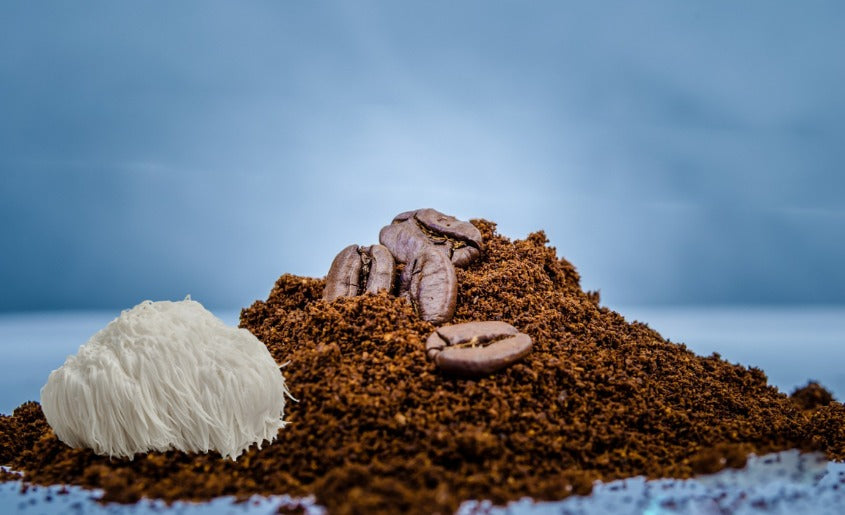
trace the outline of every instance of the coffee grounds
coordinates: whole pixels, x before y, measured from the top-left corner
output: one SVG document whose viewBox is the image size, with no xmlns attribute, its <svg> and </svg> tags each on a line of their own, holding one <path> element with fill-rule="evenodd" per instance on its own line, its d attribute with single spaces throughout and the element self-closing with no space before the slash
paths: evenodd
<svg viewBox="0 0 845 515">
<path fill-rule="evenodd" d="M 796 389 L 790 396 L 803 410 L 812 410 L 818 407 L 829 406 L 834 400 L 833 395 L 818 383 L 814 381 L 810 381 L 807 385 Z"/>
<path fill-rule="evenodd" d="M 189 455 L 176 451 L 138 455 L 134 461 L 96 456 L 90 450 L 73 450 L 59 442 L 47 426 L 37 403 L 25 403 L 9 417 L 0 417 L 0 462 L 26 473 L 27 481 L 39 484 L 65 483 L 105 489 L 104 501 L 133 502 L 142 497 L 199 500 L 225 495 L 244 497 L 254 494 L 313 495 L 333 513 L 416 512 L 453 512 L 465 499 L 488 499 L 500 504 L 526 496 L 548 500 L 589 493 L 594 479 L 610 480 L 638 475 L 679 478 L 745 464 L 746 456 L 791 448 L 823 450 L 829 459 L 845 458 L 845 407 L 835 401 L 823 406 L 801 394 L 794 401 L 771 386 L 762 370 L 727 363 L 717 354 L 700 358 L 680 344 L 668 342 L 642 322 L 627 323 L 621 315 L 599 305 L 598 293 L 581 291 L 575 267 L 555 254 L 542 231 L 513 242 L 495 233 L 495 223 L 474 219 L 486 242 L 486 256 L 457 273 L 460 286 L 454 323 L 502 319 L 533 338 L 534 348 L 525 360 L 480 380 L 445 376 L 425 357 L 424 342 L 435 326 L 421 320 L 406 302 L 385 293 L 322 301 L 323 280 L 282 275 L 267 299 L 241 311 L 241 324 L 264 342 L 283 370 L 292 394 L 299 400 L 289 404 L 288 421 L 277 441 L 260 449 L 253 447 L 235 462 L 212 455 Z M 812 399 L 824 397 L 813 387 Z"/>
</svg>

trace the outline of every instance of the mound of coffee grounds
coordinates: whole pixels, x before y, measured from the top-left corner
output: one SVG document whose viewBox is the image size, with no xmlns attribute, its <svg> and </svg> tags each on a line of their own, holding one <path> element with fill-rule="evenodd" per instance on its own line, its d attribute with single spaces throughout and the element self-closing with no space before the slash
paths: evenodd
<svg viewBox="0 0 845 515">
<path fill-rule="evenodd" d="M 828 405 L 819 408 L 812 412 L 810 422 L 806 431 L 811 439 L 813 447 L 823 451 L 829 456 L 837 460 L 845 459 L 845 423 L 845 406 L 837 402 L 833 402 Z"/>
<path fill-rule="evenodd" d="M 831 404 L 834 400 L 833 395 L 818 383 L 814 381 L 810 381 L 807 385 L 796 389 L 789 397 L 800 406 L 803 410 L 810 410 Z"/>
<path fill-rule="evenodd" d="M 106 501 L 132 502 L 144 496 L 169 500 L 287 493 L 293 495 L 312 494 L 333 513 L 452 512 L 465 499 L 489 499 L 499 504 L 526 496 L 542 500 L 589 493 L 593 481 L 637 476 L 682 478 L 744 464 L 747 455 L 791 448 L 824 450 L 832 460 L 845 457 L 845 408 L 835 401 L 811 411 L 768 384 L 763 371 L 727 363 L 716 354 L 700 358 L 682 345 L 668 342 L 642 322 L 627 323 L 621 315 L 599 305 L 599 294 L 582 292 L 575 267 L 556 256 L 542 231 L 513 242 L 495 233 L 494 223 L 474 219 L 487 247 L 485 256 L 457 272 L 460 288 L 453 323 L 501 319 L 533 338 L 533 350 L 523 361 L 479 380 L 445 376 L 425 356 L 425 340 L 435 327 L 419 318 L 404 300 L 382 293 L 343 298 L 328 303 L 322 299 L 324 280 L 282 275 L 268 297 L 241 312 L 241 324 L 264 342 L 283 370 L 295 402 L 289 403 L 288 420 L 277 441 L 260 449 L 252 448 L 235 462 L 215 456 L 172 452 L 138 455 L 134 461 L 105 458 L 61 444 L 46 425 L 36 403 L 28 403 L 0 421 L 1 461 L 25 473 L 28 481 L 41 484 L 68 483 L 104 489 Z"/>
<path fill-rule="evenodd" d="M 40 405 L 34 401 L 29 401 L 16 408 L 11 416 L 0 415 L 0 465 L 10 464 L 17 457 L 27 450 L 31 449 L 37 440 L 50 429 L 41 411 Z"/>
</svg>

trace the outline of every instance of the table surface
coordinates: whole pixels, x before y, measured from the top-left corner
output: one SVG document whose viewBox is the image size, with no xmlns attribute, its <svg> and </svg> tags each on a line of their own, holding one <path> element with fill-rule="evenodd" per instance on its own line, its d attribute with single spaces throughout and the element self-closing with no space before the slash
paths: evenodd
<svg viewBox="0 0 845 515">
<path fill-rule="evenodd" d="M 787 393 L 813 379 L 830 389 L 839 401 L 845 397 L 845 307 L 632 307 L 615 307 L 626 319 L 643 321 L 673 342 L 683 342 L 696 354 L 707 355 L 717 352 L 728 361 L 761 368 L 768 376 L 771 383 Z M 73 312 L 0 314 L 0 409 L 0 413 L 9 413 L 25 400 L 39 400 L 39 392 L 51 370 L 55 369 L 87 339 L 120 313 L 114 312 Z M 0 512 L 15 511 L 34 513 L 93 512 L 161 512 L 161 506 L 102 507 L 90 500 L 90 492 L 76 492 L 60 496 L 48 489 L 39 489 L 22 495 L 17 484 L 9 483 L 0 487 Z M 833 505 L 832 512 L 845 512 L 845 502 L 835 496 L 826 497 L 818 492 L 835 492 L 833 477 L 845 476 L 845 469 L 836 464 L 827 464 L 831 471 L 827 475 L 827 487 L 824 482 L 791 479 L 796 472 L 790 467 L 784 474 L 787 487 L 799 490 L 809 488 L 807 499 L 825 499 L 825 505 L 811 505 L 814 511 L 823 511 Z M 170 509 L 183 513 L 273 512 L 284 499 L 261 499 L 235 507 L 227 500 L 201 505 L 180 505 Z M 511 512 L 592 512 L 608 494 L 610 486 L 631 485 L 630 481 L 605 485 L 576 507 L 574 500 L 565 505 L 552 503 L 514 505 Z M 637 488 L 631 513 L 666 511 L 652 499 L 642 497 L 647 488 Z M 215 311 L 224 322 L 233 325 L 237 323 L 238 311 Z M 687 484 L 681 491 L 704 495 L 703 512 L 710 512 L 707 503 L 716 502 Z M 791 510 L 808 506 L 776 502 L 768 499 L 769 504 Z M 731 507 L 731 511 L 741 512 L 747 501 Z M 803 499 L 802 495 L 795 494 L 793 501 Z"/>
</svg>

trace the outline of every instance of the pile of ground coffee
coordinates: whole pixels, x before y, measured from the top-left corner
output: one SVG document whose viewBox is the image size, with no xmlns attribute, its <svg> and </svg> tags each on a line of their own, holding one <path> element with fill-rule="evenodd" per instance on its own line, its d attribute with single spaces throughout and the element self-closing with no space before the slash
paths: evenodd
<svg viewBox="0 0 845 515">
<path fill-rule="evenodd" d="M 724 362 L 718 355 L 700 358 L 679 344 L 668 342 L 644 323 L 628 323 L 619 314 L 599 306 L 597 294 L 582 292 L 575 267 L 558 257 L 541 231 L 514 243 L 495 233 L 492 222 L 473 220 L 483 235 L 487 253 L 467 268 L 457 270 L 460 289 L 453 323 L 501 319 L 532 337 L 535 346 L 524 361 L 479 380 L 445 376 L 425 357 L 425 340 L 435 327 L 419 318 L 405 300 L 383 294 L 341 298 L 330 303 L 322 300 L 323 280 L 282 275 L 268 298 L 242 311 L 241 324 L 264 342 L 283 369 L 291 392 L 298 400 L 289 404 L 288 421 L 277 441 L 260 449 L 252 448 L 235 462 L 215 456 L 173 452 L 138 455 L 134 461 L 102 458 L 87 450 L 73 450 L 60 443 L 46 425 L 37 403 L 25 403 L 9 417 L 0 417 L 0 461 L 26 473 L 27 480 L 41 484 L 69 483 L 105 489 L 105 500 L 132 502 L 143 496 L 170 500 L 285 493 L 295 495 L 312 494 L 333 513 L 414 512 L 452 512 L 464 499 L 489 499 L 499 504 L 519 498 L 554 499 L 590 492 L 592 481 L 641 475 L 678 478 L 744 464 L 747 454 L 794 448 L 823 450 L 831 460 L 845 458 L 845 407 L 829 400 L 816 384 L 790 398 L 768 385 L 764 372 Z"/>
</svg>

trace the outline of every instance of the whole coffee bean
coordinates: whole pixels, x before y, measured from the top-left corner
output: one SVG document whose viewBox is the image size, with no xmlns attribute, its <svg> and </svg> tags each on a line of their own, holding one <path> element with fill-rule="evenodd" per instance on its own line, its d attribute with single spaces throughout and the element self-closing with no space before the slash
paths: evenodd
<svg viewBox="0 0 845 515">
<path fill-rule="evenodd" d="M 379 236 L 380 243 L 385 246 L 399 263 L 410 263 L 416 257 L 426 248 L 431 246 L 430 242 L 423 232 L 419 228 L 416 224 L 410 221 L 402 223 L 394 223 L 381 229 Z"/>
<path fill-rule="evenodd" d="M 407 263 L 417 255 L 425 242 L 432 244 L 447 255 L 455 266 L 465 266 L 482 254 L 483 242 L 480 230 L 470 223 L 432 209 L 427 208 L 401 213 L 396 216 L 391 224 L 383 228 L 379 236 L 379 241 L 390 249 L 397 261 Z"/>
<path fill-rule="evenodd" d="M 327 276 L 323 296 L 326 300 L 331 301 L 341 297 L 358 295 L 367 292 L 375 293 L 381 290 L 392 290 L 395 265 L 393 257 L 388 249 L 381 245 L 373 245 L 369 247 L 360 247 L 356 245 L 350 245 L 342 250 L 333 261 Z"/>
<path fill-rule="evenodd" d="M 365 292 L 377 293 L 378 291 L 385 290 L 390 291 L 393 286 L 395 270 L 395 262 L 393 257 L 389 250 L 383 245 L 376 244 L 366 248 L 364 253 L 362 253 L 362 262 L 366 268 L 368 264 L 368 272 L 365 283 Z"/>
<path fill-rule="evenodd" d="M 474 376 L 488 374 L 501 369 L 521 359 L 530 352 L 532 345 L 531 338 L 507 323 L 496 321 L 487 321 L 483 322 L 473 322 L 441 327 L 429 336 L 426 343 L 426 351 L 429 358 L 434 360 L 435 364 L 445 372 L 467 376 Z"/>
<path fill-rule="evenodd" d="M 456 306 L 458 283 L 454 267 L 448 258 L 441 252 L 429 245 L 422 250 L 403 270 L 400 279 L 400 295 L 410 300 L 416 310 L 424 320 L 437 324 L 448 322 L 452 318 Z"/>
</svg>

